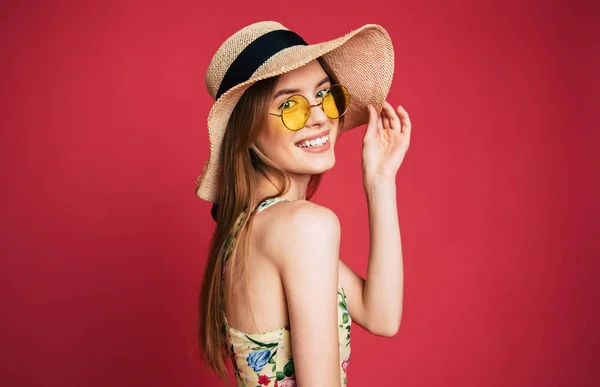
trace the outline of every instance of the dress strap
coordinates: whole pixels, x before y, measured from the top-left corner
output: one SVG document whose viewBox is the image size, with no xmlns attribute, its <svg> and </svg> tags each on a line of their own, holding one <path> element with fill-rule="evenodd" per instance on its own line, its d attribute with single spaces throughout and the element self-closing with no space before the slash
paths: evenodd
<svg viewBox="0 0 600 387">
<path fill-rule="evenodd" d="M 265 200 L 255 207 L 254 211 L 252 212 L 257 213 L 258 213 L 268 207 L 279 202 L 286 201 L 290 201 L 290 200 L 284 197 L 273 197 L 275 198 L 270 198 Z"/>
</svg>

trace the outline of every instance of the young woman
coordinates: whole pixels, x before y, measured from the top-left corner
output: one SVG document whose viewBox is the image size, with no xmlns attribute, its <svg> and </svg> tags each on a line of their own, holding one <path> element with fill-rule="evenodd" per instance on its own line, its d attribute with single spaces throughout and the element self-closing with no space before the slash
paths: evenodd
<svg viewBox="0 0 600 387">
<path fill-rule="evenodd" d="M 227 378 L 226 361 L 231 358 L 238 386 L 345 386 L 350 357 L 350 331 L 353 322 L 375 335 L 392 336 L 398 331 L 402 315 L 403 275 L 401 243 L 396 204 L 395 178 L 409 145 L 411 126 L 408 115 L 401 106 L 396 111 L 385 100 L 392 79 L 394 60 L 392 43 L 384 29 L 376 25 L 366 25 L 340 38 L 311 46 L 295 33 L 274 22 L 260 22 L 246 27 L 228 38 L 217 51 L 207 71 L 207 88 L 215 101 L 208 118 L 210 157 L 198 182 L 196 193 L 200 198 L 214 203 L 213 214 L 217 224 L 210 250 L 201 293 L 199 339 L 207 362 L 223 380 Z M 337 217 L 331 210 L 308 201 L 317 188 L 321 175 L 335 165 L 335 144 L 341 132 L 367 123 L 362 149 L 363 183 L 369 212 L 370 246 L 367 279 L 361 278 L 339 259 L 340 227 Z"/>
</svg>

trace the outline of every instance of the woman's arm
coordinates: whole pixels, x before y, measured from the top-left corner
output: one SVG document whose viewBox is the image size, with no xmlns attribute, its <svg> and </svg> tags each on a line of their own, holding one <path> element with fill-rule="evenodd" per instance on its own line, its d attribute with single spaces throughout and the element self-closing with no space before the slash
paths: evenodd
<svg viewBox="0 0 600 387">
<path fill-rule="evenodd" d="M 287 208 L 279 208 L 285 213 L 280 219 L 281 224 L 273 236 L 278 242 L 276 264 L 280 272 L 284 287 L 290 319 L 290 326 L 293 345 L 292 349 L 296 374 L 296 379 L 299 386 L 313 386 L 336 387 L 340 385 L 340 370 L 337 310 L 338 266 L 340 231 L 339 221 L 333 212 L 325 208 L 306 201 L 296 201 L 284 204 Z"/>
<path fill-rule="evenodd" d="M 370 244 L 368 267 L 365 281 L 344 264 L 340 264 L 340 278 L 348 294 L 347 302 L 350 314 L 356 323 L 372 333 L 383 336 L 391 336 L 397 333 L 401 322 L 403 297 L 403 262 L 400 230 L 397 211 L 395 178 L 409 145 L 411 126 L 408 115 L 402 107 L 398 108 L 399 118 L 390 105 L 386 103 L 379 117 L 374 108 L 369 107 L 370 117 L 363 141 L 363 183 L 367 200 L 369 216 Z"/>
</svg>

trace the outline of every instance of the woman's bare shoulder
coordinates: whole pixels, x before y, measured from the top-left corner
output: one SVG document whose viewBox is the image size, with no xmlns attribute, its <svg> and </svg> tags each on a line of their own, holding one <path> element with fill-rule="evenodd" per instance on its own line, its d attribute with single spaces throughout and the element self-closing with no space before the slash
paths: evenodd
<svg viewBox="0 0 600 387">
<path fill-rule="evenodd" d="M 282 234 L 283 238 L 291 233 L 282 231 L 294 229 L 296 235 L 305 235 L 316 231 L 323 232 L 327 232 L 334 231 L 339 228 L 339 221 L 335 213 L 326 207 L 304 200 L 294 200 L 280 203 L 272 206 L 263 211 L 262 217 L 264 221 L 263 227 L 270 233 Z"/>
<path fill-rule="evenodd" d="M 281 202 L 262 211 L 257 220 L 260 230 L 257 236 L 265 253 L 277 263 L 289 262 L 289 258 L 300 255 L 305 256 L 315 246 L 320 246 L 323 250 L 339 247 L 340 227 L 339 220 L 335 213 L 326 207 L 304 200 L 296 200 L 288 202 Z"/>
</svg>

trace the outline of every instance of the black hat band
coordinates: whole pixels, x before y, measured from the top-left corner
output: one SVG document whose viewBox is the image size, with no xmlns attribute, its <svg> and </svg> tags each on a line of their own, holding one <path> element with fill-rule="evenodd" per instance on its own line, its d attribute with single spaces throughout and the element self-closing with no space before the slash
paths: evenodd
<svg viewBox="0 0 600 387">
<path fill-rule="evenodd" d="M 285 49 L 293 46 L 302 45 L 306 46 L 307 44 L 299 35 L 292 31 L 288 30 L 275 30 L 261 36 L 248 45 L 237 57 L 232 63 L 226 73 L 220 85 L 216 95 L 216 99 L 233 87 L 250 79 L 253 73 L 270 58 L 277 53 Z"/>
</svg>

